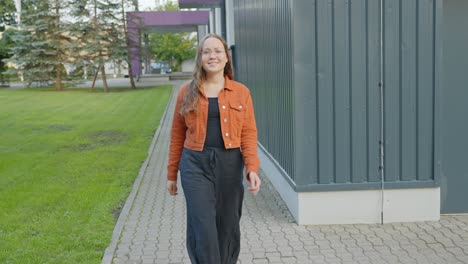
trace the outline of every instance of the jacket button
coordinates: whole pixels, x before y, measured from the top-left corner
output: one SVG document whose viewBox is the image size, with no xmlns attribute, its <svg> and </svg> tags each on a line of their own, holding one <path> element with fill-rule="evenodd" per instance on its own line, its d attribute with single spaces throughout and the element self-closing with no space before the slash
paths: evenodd
<svg viewBox="0 0 468 264">
<path fill-rule="evenodd" d="M 240 106 L 237 108 L 242 109 L 242 105 L 238 105 Z"/>
<path fill-rule="evenodd" d="M 228 137 L 229 135 L 229 133 L 225 133 L 225 136 Z"/>
<path fill-rule="evenodd" d="M 228 144 L 230 148 L 232 145 L 231 143 Z"/>
<path fill-rule="evenodd" d="M 227 118 L 224 118 L 224 122 L 227 122 Z"/>
<path fill-rule="evenodd" d="M 226 108 L 225 105 L 222 105 L 222 109 L 225 109 Z"/>
</svg>

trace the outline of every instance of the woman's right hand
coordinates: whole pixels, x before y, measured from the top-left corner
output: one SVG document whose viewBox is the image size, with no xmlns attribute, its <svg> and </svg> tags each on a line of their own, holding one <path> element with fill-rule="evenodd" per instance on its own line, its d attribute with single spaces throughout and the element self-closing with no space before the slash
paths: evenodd
<svg viewBox="0 0 468 264">
<path fill-rule="evenodd" d="M 167 189 L 169 193 L 169 194 L 174 196 L 177 195 L 177 181 L 168 180 L 167 183 Z"/>
</svg>

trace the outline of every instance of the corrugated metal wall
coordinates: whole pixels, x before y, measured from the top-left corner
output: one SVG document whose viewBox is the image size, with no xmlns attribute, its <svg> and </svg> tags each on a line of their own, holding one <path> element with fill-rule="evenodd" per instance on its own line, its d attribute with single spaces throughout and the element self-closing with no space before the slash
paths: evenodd
<svg viewBox="0 0 468 264">
<path fill-rule="evenodd" d="M 438 145 L 440 134 L 436 131 L 440 129 L 438 117 L 440 113 L 440 96 L 436 96 L 440 91 L 439 77 L 441 73 L 440 53 L 441 34 L 440 29 L 442 0 L 417 0 L 408 1 L 400 0 L 398 1 L 385 1 L 384 23 L 385 27 L 384 34 L 385 43 L 384 48 L 384 78 L 386 86 L 384 95 L 385 103 L 385 172 L 386 180 L 390 182 L 407 182 L 416 181 L 420 184 L 425 181 L 430 186 L 433 180 L 438 180 L 437 169 L 440 165 Z"/>
<path fill-rule="evenodd" d="M 439 41 L 436 37 L 441 9 L 441 0 L 385 0 L 382 18 L 380 0 L 244 1 L 235 2 L 236 32 L 236 44 L 241 57 L 239 78 L 250 86 L 254 92 L 261 142 L 286 171 L 298 190 L 327 190 L 379 188 L 379 146 L 381 122 L 381 95 L 384 103 L 385 180 L 389 188 L 434 186 L 438 177 L 434 172 L 434 166 L 437 162 L 438 123 L 438 57 L 440 53 Z M 383 55 L 384 94 L 380 94 L 381 51 Z M 290 115 L 269 115 L 278 107 Z M 380 45 L 380 28 L 382 19 L 384 45 Z M 294 143 L 294 148 L 285 145 L 278 142 Z M 276 66 L 277 62 L 284 62 L 281 67 Z M 274 129 L 287 126 L 287 130 Z"/>
<path fill-rule="evenodd" d="M 281 165 L 288 175 L 295 176 L 294 168 L 293 107 L 292 55 L 290 1 L 286 0 L 240 0 L 234 2 L 235 36 L 236 42 L 238 71 L 235 76 L 251 89 L 256 111 L 256 116 L 259 134 L 259 140 L 262 145 Z"/>
<path fill-rule="evenodd" d="M 297 132 L 305 131 L 309 136 L 303 135 L 299 137 L 309 139 L 305 143 L 298 142 L 303 150 L 296 155 L 303 158 L 296 163 L 301 174 L 296 176 L 300 190 L 317 189 L 330 189 L 369 188 L 378 187 L 377 183 L 369 187 L 368 182 L 379 183 L 380 92 L 378 87 L 380 72 L 380 8 L 379 1 L 365 1 L 361 0 L 349 1 L 342 0 L 328 1 L 320 0 L 316 1 L 294 1 L 293 15 L 295 19 L 294 30 L 294 44 L 298 49 L 294 57 L 296 68 L 296 112 L 308 113 L 297 117 Z M 353 187 L 348 183 L 354 183 Z"/>
</svg>

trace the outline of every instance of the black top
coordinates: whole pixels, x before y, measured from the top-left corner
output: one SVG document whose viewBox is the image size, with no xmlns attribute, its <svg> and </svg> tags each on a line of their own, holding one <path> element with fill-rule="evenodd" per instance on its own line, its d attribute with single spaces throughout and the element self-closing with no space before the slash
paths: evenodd
<svg viewBox="0 0 468 264">
<path fill-rule="evenodd" d="M 218 102 L 218 98 L 217 97 L 213 98 L 209 98 L 208 115 L 207 128 L 206 133 L 206 137 L 204 146 L 207 147 L 224 148 L 224 143 L 221 130 L 220 117 Z"/>
</svg>

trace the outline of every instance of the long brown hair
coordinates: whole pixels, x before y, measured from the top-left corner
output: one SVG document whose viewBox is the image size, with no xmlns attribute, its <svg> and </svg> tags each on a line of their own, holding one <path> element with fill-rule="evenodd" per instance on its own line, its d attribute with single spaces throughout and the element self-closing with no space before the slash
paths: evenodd
<svg viewBox="0 0 468 264">
<path fill-rule="evenodd" d="M 179 113 L 183 115 L 192 110 L 197 111 L 198 109 L 198 103 L 199 101 L 198 96 L 200 92 L 200 86 L 206 78 L 206 72 L 203 67 L 202 60 L 202 52 L 205 41 L 209 38 L 215 38 L 221 41 L 225 50 L 227 62 L 224 68 L 224 76 L 226 76 L 230 79 L 234 79 L 234 73 L 232 65 L 232 59 L 228 49 L 226 41 L 220 36 L 215 34 L 209 34 L 203 38 L 203 39 L 198 45 L 196 57 L 195 61 L 195 65 L 191 81 L 189 85 L 188 90 L 183 99 L 181 107 Z"/>
</svg>

